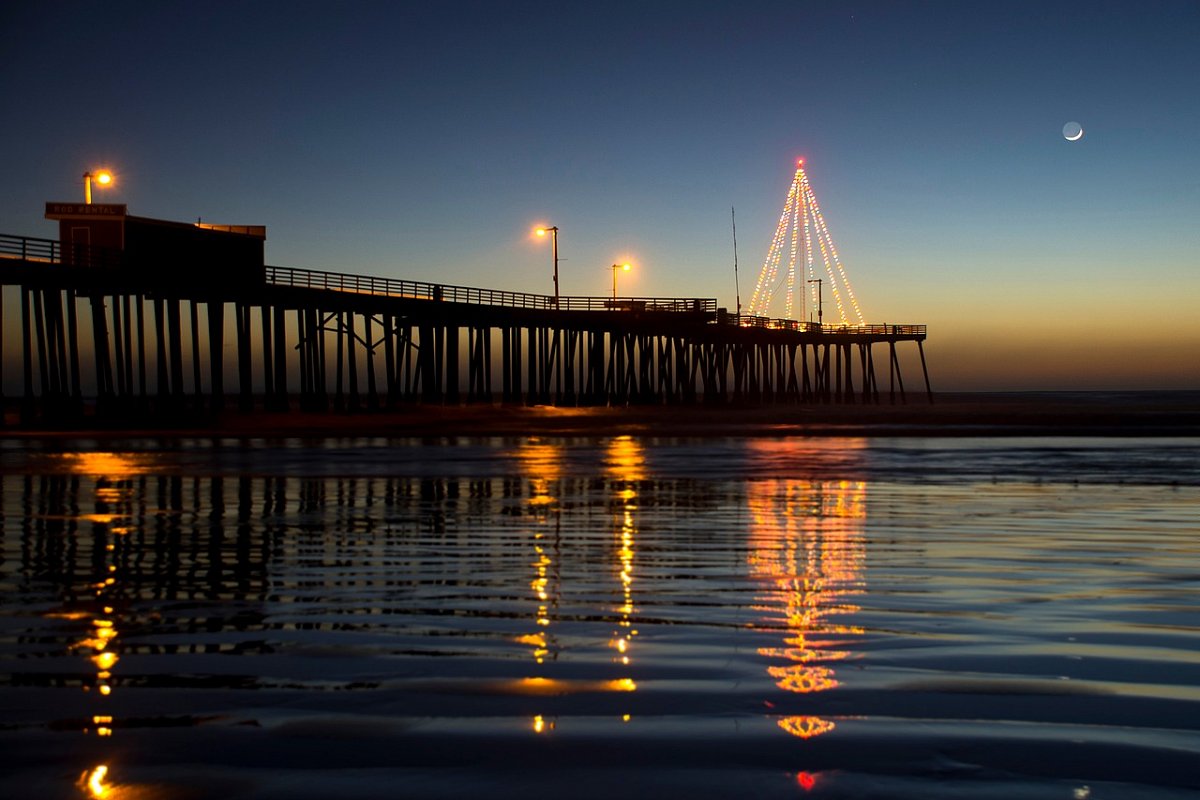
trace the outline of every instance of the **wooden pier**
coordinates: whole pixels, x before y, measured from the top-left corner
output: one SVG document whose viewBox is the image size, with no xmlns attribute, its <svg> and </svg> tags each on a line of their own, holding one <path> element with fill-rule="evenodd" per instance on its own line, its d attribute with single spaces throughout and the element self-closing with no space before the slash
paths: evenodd
<svg viewBox="0 0 1200 800">
<path fill-rule="evenodd" d="M 185 280 L 170 259 L 131 270 L 121 250 L 76 246 L 65 255 L 59 241 L 0 234 L 0 348 L 5 353 L 0 384 L 19 367 L 21 420 L 71 423 L 86 415 L 100 418 L 243 410 L 376 410 L 406 404 L 495 403 L 541 405 L 848 403 L 905 402 L 906 396 L 897 347 L 913 342 L 920 357 L 924 393 L 932 401 L 923 345 L 925 325 L 838 326 L 732 315 L 706 298 L 613 298 L 548 296 L 271 266 L 245 280 L 221 280 L 219 271 L 189 270 Z"/>
</svg>

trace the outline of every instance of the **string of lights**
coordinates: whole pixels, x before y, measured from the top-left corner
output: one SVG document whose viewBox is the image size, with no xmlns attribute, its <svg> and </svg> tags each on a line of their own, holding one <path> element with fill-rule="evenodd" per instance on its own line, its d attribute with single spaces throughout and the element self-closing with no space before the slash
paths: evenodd
<svg viewBox="0 0 1200 800">
<path fill-rule="evenodd" d="M 810 308 L 817 308 L 819 301 L 818 286 L 814 279 L 816 279 L 812 249 L 811 226 L 811 216 L 808 205 L 804 203 L 804 233 L 806 260 L 806 273 L 808 281 L 810 296 Z"/>
<path fill-rule="evenodd" d="M 785 318 L 792 318 L 793 298 L 795 279 L 795 270 L 799 237 L 799 218 L 802 207 L 807 214 L 807 205 L 802 202 L 793 202 L 792 207 L 791 232 L 791 244 L 788 268 L 788 279 L 785 309 Z"/>
<path fill-rule="evenodd" d="M 813 209 L 814 216 L 817 222 L 818 236 L 826 241 L 831 255 L 833 263 L 837 270 L 836 278 L 826 265 L 830 280 L 836 288 L 840 278 L 840 284 L 844 289 L 856 316 L 858 324 L 864 324 L 864 318 L 847 275 L 822 214 L 810 184 L 805 176 L 804 186 L 806 196 Z M 842 318 L 843 323 L 848 321 L 843 313 Z"/>
<path fill-rule="evenodd" d="M 799 294 L 800 300 L 799 317 L 819 309 L 822 303 L 821 284 L 827 284 L 832 294 L 839 324 L 865 324 L 863 314 L 816 198 L 801 159 L 797 163 L 797 168 L 765 260 L 746 311 L 752 316 L 771 316 L 769 309 L 780 288 L 784 289 L 784 319 L 794 319 L 797 277 L 809 283 L 809 298 L 806 310 L 803 290 Z M 816 253 L 819 249 L 824 276 L 819 278 L 816 268 Z M 785 245 L 788 249 L 786 276 L 780 277 Z"/>
<path fill-rule="evenodd" d="M 798 184 L 794 181 L 790 189 L 767 255 L 763 268 L 758 278 L 748 309 L 751 314 L 759 313 L 753 309 L 768 307 L 778 287 L 777 278 L 784 245 L 789 227 L 789 220 L 793 215 L 794 206 L 799 198 Z"/>
</svg>

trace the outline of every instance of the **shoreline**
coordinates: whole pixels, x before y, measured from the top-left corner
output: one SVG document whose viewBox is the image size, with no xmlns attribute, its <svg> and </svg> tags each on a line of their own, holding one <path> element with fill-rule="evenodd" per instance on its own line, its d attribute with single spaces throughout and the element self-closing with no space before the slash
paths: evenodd
<svg viewBox="0 0 1200 800">
<path fill-rule="evenodd" d="M 774 405 L 578 407 L 475 405 L 450 406 L 420 405 L 385 411 L 335 412 L 224 412 L 216 417 L 182 418 L 156 425 L 117 421 L 101 426 L 23 428 L 12 424 L 0 430 L 0 439 L 12 441 L 47 439 L 206 438 L 457 437 L 527 436 L 572 437 L 624 435 L 682 437 L 792 436 L 833 437 L 1106 436 L 1200 437 L 1200 391 L 1150 392 L 1061 392 L 945 393 L 935 395 L 935 402 L 910 398 L 907 403 Z"/>
</svg>

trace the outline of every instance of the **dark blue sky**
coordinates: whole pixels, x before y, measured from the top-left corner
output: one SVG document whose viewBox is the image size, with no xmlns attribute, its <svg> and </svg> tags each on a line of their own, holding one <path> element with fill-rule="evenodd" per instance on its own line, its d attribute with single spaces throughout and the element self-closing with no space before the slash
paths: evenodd
<svg viewBox="0 0 1200 800">
<path fill-rule="evenodd" d="M 102 197 L 147 216 L 267 225 L 270 263 L 550 293 L 549 248 L 527 236 L 535 222 L 561 227 L 563 293 L 604 294 L 614 259 L 632 258 L 637 268 L 622 280 L 622 293 L 713 296 L 734 307 L 729 207 L 736 204 L 743 296 L 752 288 L 801 155 L 868 320 L 929 323 L 935 362 L 962 386 L 1005 386 L 1200 385 L 1200 232 L 1200 4 L 1194 2 L 832 3 L 314 3 L 8 3 L 1 7 L 0 94 L 7 108 L 1 138 L 8 165 L 0 206 L 0 231 L 52 237 L 41 203 L 81 197 L 80 173 L 101 164 L 116 170 L 120 184 Z M 1085 138 L 1068 144 L 1060 133 L 1070 119 L 1083 123 Z M 1127 330 L 1097 350 L 1095 330 Z M 1033 332 L 1060 343 L 1047 351 L 1028 339 Z"/>
</svg>

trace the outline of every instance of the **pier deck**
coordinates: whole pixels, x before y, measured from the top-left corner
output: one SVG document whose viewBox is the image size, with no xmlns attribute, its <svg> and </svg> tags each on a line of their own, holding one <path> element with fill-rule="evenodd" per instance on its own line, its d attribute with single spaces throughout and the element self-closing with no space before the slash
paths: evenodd
<svg viewBox="0 0 1200 800">
<path fill-rule="evenodd" d="M 267 265 L 261 280 L 227 281 L 182 278 L 167 259 L 156 269 L 126 269 L 120 251 L 78 247 L 66 259 L 58 241 L 0 234 L 0 292 L 19 301 L 19 311 L 0 320 L 0 348 L 20 343 L 21 405 L 23 419 L 72 419 L 87 406 L 97 415 L 134 411 L 145 413 L 224 409 L 230 393 L 243 410 L 379 409 L 412 402 L 449 404 L 489 402 L 536 405 L 608 405 L 698 403 L 874 403 L 906 399 L 897 344 L 916 344 L 927 396 L 932 400 L 923 347 L 925 325 L 839 326 L 730 314 L 710 298 L 560 297 Z M 876 349 L 886 348 L 887 384 L 881 388 L 882 365 L 876 365 Z"/>
</svg>

